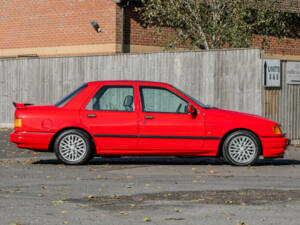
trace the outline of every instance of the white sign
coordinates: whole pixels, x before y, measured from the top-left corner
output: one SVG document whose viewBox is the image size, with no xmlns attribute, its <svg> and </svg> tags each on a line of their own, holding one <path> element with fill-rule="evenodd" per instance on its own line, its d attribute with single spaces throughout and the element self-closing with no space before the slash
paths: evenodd
<svg viewBox="0 0 300 225">
<path fill-rule="evenodd" d="M 268 59 L 264 60 L 264 83 L 265 87 L 281 87 L 281 65 L 280 60 L 274 59 Z"/>
<path fill-rule="evenodd" d="M 287 84 L 299 84 L 300 86 L 300 62 L 287 62 L 286 75 L 286 80 Z"/>
</svg>

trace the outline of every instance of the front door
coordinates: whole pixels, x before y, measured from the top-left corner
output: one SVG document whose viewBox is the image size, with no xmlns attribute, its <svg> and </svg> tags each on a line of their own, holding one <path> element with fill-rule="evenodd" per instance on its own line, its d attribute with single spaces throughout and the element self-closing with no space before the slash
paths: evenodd
<svg viewBox="0 0 300 225">
<path fill-rule="evenodd" d="M 137 137 L 138 133 L 137 116 L 135 101 L 134 86 L 116 85 L 107 85 L 101 87 L 93 97 L 85 108 L 81 110 L 81 121 L 90 131 L 93 134 L 98 154 L 125 154 L 129 151 L 136 150 L 137 146 Z"/>
<path fill-rule="evenodd" d="M 194 117 L 187 113 L 188 106 L 190 103 L 176 92 L 166 88 L 151 86 L 140 86 L 139 88 L 141 104 L 141 110 L 139 118 L 139 142 L 138 147 L 140 150 L 150 154 L 155 153 L 163 155 L 181 154 L 186 155 L 191 155 L 200 152 L 203 144 L 204 128 L 203 117 L 199 114 Z"/>
</svg>

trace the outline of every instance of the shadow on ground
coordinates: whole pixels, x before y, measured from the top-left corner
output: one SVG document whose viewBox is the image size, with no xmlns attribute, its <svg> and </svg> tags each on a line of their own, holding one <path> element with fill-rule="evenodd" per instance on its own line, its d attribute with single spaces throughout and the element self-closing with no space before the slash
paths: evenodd
<svg viewBox="0 0 300 225">
<path fill-rule="evenodd" d="M 104 164 L 119 165 L 135 164 L 142 165 L 229 165 L 222 159 L 207 157 L 182 158 L 170 157 L 135 157 L 113 158 L 104 158 L 96 157 L 89 162 L 88 165 L 100 165 Z M 300 160 L 284 159 L 262 160 L 261 158 L 254 166 L 270 166 L 293 165 L 300 165 Z M 54 165 L 61 164 L 61 162 L 55 159 L 44 159 L 33 162 L 33 164 L 52 164 Z"/>
</svg>

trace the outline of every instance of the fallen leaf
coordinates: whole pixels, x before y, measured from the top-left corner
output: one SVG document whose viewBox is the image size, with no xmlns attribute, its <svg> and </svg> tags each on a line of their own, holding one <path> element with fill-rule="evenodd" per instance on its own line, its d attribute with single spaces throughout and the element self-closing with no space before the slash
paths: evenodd
<svg viewBox="0 0 300 225">
<path fill-rule="evenodd" d="M 42 189 L 47 190 L 49 188 L 46 186 L 42 186 Z"/>
<path fill-rule="evenodd" d="M 64 201 L 62 200 L 54 200 L 53 203 L 60 204 L 64 203 Z"/>
<path fill-rule="evenodd" d="M 68 221 L 64 221 L 63 224 L 69 224 L 69 222 Z"/>
<path fill-rule="evenodd" d="M 175 208 L 174 207 L 174 211 L 178 213 L 182 213 L 183 211 L 183 210 Z"/>
<path fill-rule="evenodd" d="M 123 215 L 127 215 L 129 213 L 125 211 L 120 211 L 120 214 Z"/>
<path fill-rule="evenodd" d="M 198 198 L 200 199 L 190 200 L 193 202 L 198 202 L 206 200 L 203 198 Z"/>
<path fill-rule="evenodd" d="M 90 167 L 88 169 L 89 172 L 96 172 L 96 169 L 94 169 Z"/>
<path fill-rule="evenodd" d="M 68 212 L 66 210 L 62 210 L 61 212 L 62 214 L 66 214 Z"/>
<path fill-rule="evenodd" d="M 165 218 L 165 220 L 176 220 L 174 221 L 184 220 L 184 218 Z"/>
<path fill-rule="evenodd" d="M 149 217 L 145 217 L 144 220 L 144 222 L 151 222 L 153 220 Z"/>
<path fill-rule="evenodd" d="M 97 198 L 96 197 L 92 195 L 88 195 L 88 198 L 91 199 Z"/>
<path fill-rule="evenodd" d="M 214 174 L 216 172 L 213 170 L 208 171 L 211 173 L 209 174 Z"/>
<path fill-rule="evenodd" d="M 132 208 L 135 208 L 136 206 L 136 204 L 130 204 L 131 209 Z"/>
<path fill-rule="evenodd" d="M 230 200 L 226 200 L 225 203 L 226 204 L 232 204 L 234 202 Z"/>
</svg>

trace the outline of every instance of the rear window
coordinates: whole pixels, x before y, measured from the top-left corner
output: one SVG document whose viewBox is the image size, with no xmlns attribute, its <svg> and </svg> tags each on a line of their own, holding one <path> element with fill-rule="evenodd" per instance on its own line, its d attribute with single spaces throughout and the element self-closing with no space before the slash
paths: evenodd
<svg viewBox="0 0 300 225">
<path fill-rule="evenodd" d="M 66 104 L 73 98 L 78 94 L 85 88 L 87 87 L 87 84 L 84 84 L 82 85 L 78 88 L 73 91 L 66 96 L 64 97 L 55 104 L 56 107 L 62 107 Z"/>
</svg>

